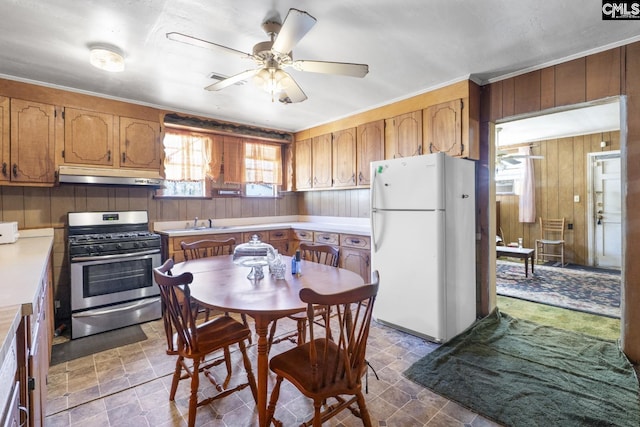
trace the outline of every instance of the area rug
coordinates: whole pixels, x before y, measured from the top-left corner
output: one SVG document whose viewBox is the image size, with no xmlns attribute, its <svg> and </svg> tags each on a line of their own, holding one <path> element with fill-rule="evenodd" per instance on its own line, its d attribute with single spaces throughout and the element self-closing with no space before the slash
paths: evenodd
<svg viewBox="0 0 640 427">
<path fill-rule="evenodd" d="M 412 365 L 404 374 L 409 379 L 494 421 L 509 426 L 635 426 L 640 425 L 640 408 L 638 379 L 633 368 L 615 342 L 566 331 L 513 318 L 496 310 L 493 314 L 483 319 L 468 331 L 441 346 Z"/>
<path fill-rule="evenodd" d="M 128 327 L 67 341 L 56 345 L 52 346 L 51 362 L 51 366 L 104 351 L 146 340 L 147 336 L 139 325 L 134 325 Z"/>
<path fill-rule="evenodd" d="M 496 261 L 496 294 L 569 309 L 615 318 L 620 318 L 620 304 L 621 286 L 620 275 L 614 272 L 597 271 L 573 268 L 566 268 L 536 265 L 533 274 L 529 273 L 529 277 L 525 277 L 523 264 L 500 260 Z"/>
</svg>

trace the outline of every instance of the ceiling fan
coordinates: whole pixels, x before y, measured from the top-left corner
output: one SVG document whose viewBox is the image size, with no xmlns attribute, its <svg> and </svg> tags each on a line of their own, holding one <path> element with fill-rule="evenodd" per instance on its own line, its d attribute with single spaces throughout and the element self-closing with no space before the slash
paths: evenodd
<svg viewBox="0 0 640 427">
<path fill-rule="evenodd" d="M 364 77 L 368 72 L 368 65 L 351 63 L 302 60 L 293 60 L 292 50 L 316 23 L 316 19 L 307 12 L 291 8 L 282 24 L 278 16 L 265 20 L 262 25 L 270 40 L 257 43 L 253 48 L 252 53 L 247 53 L 228 47 L 180 33 L 172 32 L 165 34 L 171 40 L 230 54 L 255 61 L 257 67 L 223 79 L 206 87 L 205 90 L 216 91 L 253 77 L 253 82 L 260 85 L 271 94 L 273 102 L 276 96 L 281 103 L 296 103 L 306 100 L 307 96 L 291 76 L 282 69 L 289 67 L 301 71 L 357 77 Z"/>
</svg>

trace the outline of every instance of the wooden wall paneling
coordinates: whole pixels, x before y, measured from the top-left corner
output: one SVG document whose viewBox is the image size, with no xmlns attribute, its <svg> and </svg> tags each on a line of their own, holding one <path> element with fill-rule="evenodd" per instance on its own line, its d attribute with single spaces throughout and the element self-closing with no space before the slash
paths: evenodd
<svg viewBox="0 0 640 427">
<path fill-rule="evenodd" d="M 86 199 L 87 204 L 86 211 L 108 211 L 115 210 L 114 200 L 113 195 L 113 189 L 110 187 L 105 187 L 100 186 L 93 188 L 91 192 L 87 192 Z"/>
<path fill-rule="evenodd" d="M 556 106 L 563 106 L 581 103 L 586 101 L 586 58 L 580 58 L 571 61 L 556 65 L 555 68 L 555 90 Z"/>
<path fill-rule="evenodd" d="M 502 81 L 502 117 L 509 117 L 515 115 L 515 95 L 514 78 L 510 78 Z"/>
<path fill-rule="evenodd" d="M 551 108 L 556 106 L 555 97 L 555 67 L 548 67 L 540 70 L 540 109 L 542 110 Z"/>
<path fill-rule="evenodd" d="M 50 188 L 36 187 L 25 187 L 24 192 L 24 196 L 25 200 L 24 205 L 25 210 L 24 215 L 24 228 L 32 228 L 51 227 L 52 223 L 51 212 L 51 195 Z"/>
<path fill-rule="evenodd" d="M 586 100 L 588 101 L 600 99 L 617 95 L 621 93 L 621 47 L 594 54 L 586 57 Z"/>
<path fill-rule="evenodd" d="M 541 82 L 540 71 L 534 71 L 518 76 L 514 78 L 514 112 L 516 115 L 528 113 L 540 110 L 541 98 Z"/>
<path fill-rule="evenodd" d="M 609 132 L 608 135 L 608 139 L 606 139 L 606 141 L 611 143 L 610 145 L 610 149 L 613 150 L 619 150 L 621 149 L 620 140 L 620 132 Z"/>
<path fill-rule="evenodd" d="M 503 117 L 502 111 L 503 99 L 503 82 L 499 81 L 487 87 L 483 87 L 483 90 L 487 90 L 489 93 L 488 100 L 490 114 L 488 120 L 495 123 L 499 118 Z M 485 113 L 481 108 L 481 113 L 485 115 Z M 482 99 L 487 99 L 483 95 Z"/>
<path fill-rule="evenodd" d="M 155 222 L 155 212 L 150 208 L 149 203 L 151 199 L 153 191 L 147 188 L 133 187 L 127 189 L 128 209 L 133 210 L 143 210 L 148 211 L 150 221 L 153 219 Z"/>
<path fill-rule="evenodd" d="M 558 141 L 558 195 L 559 217 L 566 217 L 566 223 L 574 223 L 573 207 L 574 183 L 575 179 L 574 172 L 573 143 L 573 138 L 563 138 Z M 568 230 L 565 224 L 565 262 L 574 262 L 574 254 L 573 245 L 574 231 Z"/>
<path fill-rule="evenodd" d="M 226 218 L 237 218 L 241 217 L 241 200 L 237 198 L 226 199 Z"/>
<path fill-rule="evenodd" d="M 71 185 L 60 185 L 62 186 L 52 188 L 51 207 L 51 211 L 52 225 L 55 227 L 64 227 L 67 222 L 67 213 L 74 210 L 75 206 L 75 188 Z"/>
<path fill-rule="evenodd" d="M 574 167 L 573 174 L 574 178 L 573 187 L 573 194 L 581 197 L 579 202 L 573 202 L 573 222 L 574 226 L 573 235 L 573 247 L 574 257 L 573 262 L 578 264 L 587 265 L 587 243 L 586 210 L 588 205 L 587 201 L 586 172 L 586 157 L 584 140 L 588 137 L 580 136 L 573 137 L 573 161 Z"/>
<path fill-rule="evenodd" d="M 24 187 L 0 187 L 0 194 L 2 197 L 2 222 L 17 221 L 19 229 L 24 227 L 24 211 L 25 207 L 24 194 Z"/>
<path fill-rule="evenodd" d="M 185 204 L 186 216 L 185 218 L 188 220 L 194 220 L 195 217 L 197 217 L 201 220 L 204 219 L 203 210 L 203 199 L 183 199 L 183 203 Z"/>
</svg>

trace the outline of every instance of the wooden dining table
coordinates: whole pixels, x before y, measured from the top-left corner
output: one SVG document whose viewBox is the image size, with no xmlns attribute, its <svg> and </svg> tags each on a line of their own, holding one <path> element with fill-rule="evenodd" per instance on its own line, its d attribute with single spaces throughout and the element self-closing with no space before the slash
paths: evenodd
<svg viewBox="0 0 640 427">
<path fill-rule="evenodd" d="M 282 257 L 288 268 L 284 279 L 276 279 L 269 274 L 268 267 L 264 266 L 264 278 L 256 281 L 247 278 L 250 268 L 234 264 L 231 255 L 190 260 L 175 264 L 171 272 L 175 275 L 190 271 L 193 275 L 193 281 L 190 286 L 192 298 L 198 303 L 207 308 L 248 315 L 254 319 L 257 337 L 257 401 L 259 425 L 266 427 L 267 398 L 268 388 L 268 341 L 267 336 L 270 322 L 305 310 L 307 305 L 299 299 L 299 291 L 303 288 L 311 288 L 320 293 L 330 294 L 360 286 L 365 282 L 360 275 L 348 270 L 306 261 L 301 262 L 302 273 L 298 275 L 291 275 L 291 258 L 286 256 Z"/>
</svg>

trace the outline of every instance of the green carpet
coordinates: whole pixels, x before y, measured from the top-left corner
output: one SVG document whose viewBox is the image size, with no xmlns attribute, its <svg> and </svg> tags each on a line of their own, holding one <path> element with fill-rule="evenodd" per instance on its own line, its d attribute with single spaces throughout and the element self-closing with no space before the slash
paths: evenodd
<svg viewBox="0 0 640 427">
<path fill-rule="evenodd" d="M 562 330 L 511 317 L 497 311 L 480 321 L 470 330 L 443 345 L 411 366 L 404 374 L 410 379 L 490 419 L 508 426 L 640 426 L 640 407 L 638 382 L 633 368 L 615 342 Z"/>
</svg>

